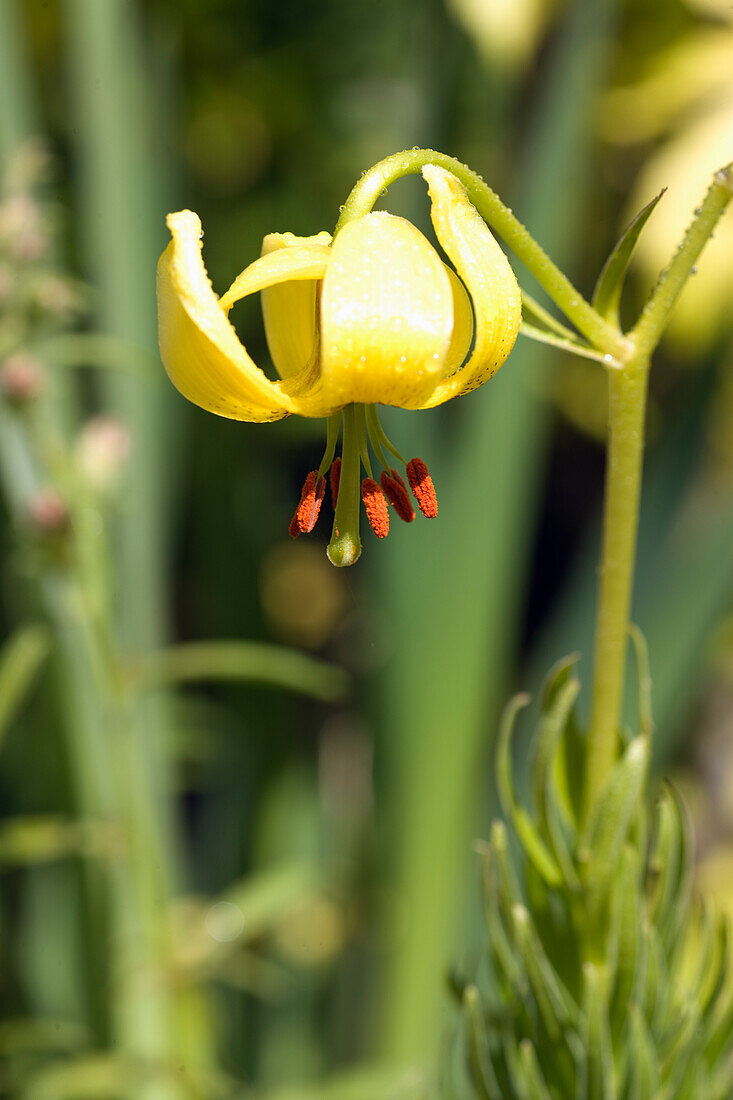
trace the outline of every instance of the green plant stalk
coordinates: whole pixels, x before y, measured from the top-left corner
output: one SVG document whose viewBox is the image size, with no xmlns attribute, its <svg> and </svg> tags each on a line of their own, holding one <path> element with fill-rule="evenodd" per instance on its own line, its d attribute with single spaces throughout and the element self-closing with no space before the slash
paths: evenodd
<svg viewBox="0 0 733 1100">
<path fill-rule="evenodd" d="M 482 779 L 490 750 L 486 735 L 502 705 L 515 656 L 517 611 L 526 597 L 526 577 L 551 412 L 539 396 L 541 375 L 550 368 L 554 352 L 522 342 L 491 384 L 445 411 L 418 417 L 395 413 L 393 420 L 401 450 L 428 458 L 439 491 L 440 517 L 437 523 L 391 532 L 389 553 L 369 560 L 379 571 L 378 586 L 390 627 L 394 655 L 379 683 L 384 766 L 389 774 L 393 879 L 401 903 L 387 921 L 390 949 L 383 971 L 379 1003 L 387 1006 L 376 1023 L 382 1056 L 398 1060 L 417 1059 L 434 1052 L 444 1004 L 444 972 L 468 934 L 466 915 L 474 868 L 468 849 L 492 798 Z M 579 239 L 573 228 L 592 182 L 592 169 L 586 170 L 591 133 L 590 104 L 602 75 L 614 2 L 573 5 L 561 32 L 533 122 L 523 141 L 525 151 L 516 181 L 517 203 L 556 261 L 564 266 L 575 261 Z M 458 435 L 440 431 L 446 414 L 460 420 Z M 482 117 L 481 131 L 506 125 L 506 120 Z M 493 93 L 489 98 L 495 112 L 508 110 Z M 436 879 L 444 885 L 438 897 L 433 889 Z"/>
<path fill-rule="evenodd" d="M 681 244 L 628 337 L 634 351 L 622 368 L 609 373 L 609 439 L 604 506 L 603 533 L 591 716 L 586 764 L 584 799 L 586 816 L 616 759 L 635 559 L 644 447 L 644 427 L 650 358 L 664 331 L 671 312 L 704 247 L 733 195 L 733 168 L 729 166 L 717 173 Z"/>
<path fill-rule="evenodd" d="M 5 0 L 0 6 L 0 161 L 6 163 L 21 143 L 34 133 L 36 111 L 29 73 L 30 67 L 24 46 L 24 37 L 21 32 L 19 5 L 13 0 Z"/>
<path fill-rule="evenodd" d="M 136 730 L 129 699 L 119 689 L 108 609 L 88 583 L 95 557 L 107 552 L 102 540 L 86 531 L 83 521 L 84 500 L 68 492 L 73 534 L 94 544 L 79 547 L 79 560 L 68 567 L 46 568 L 39 578 L 39 592 L 58 641 L 66 734 L 80 818 L 118 823 L 122 830 L 123 852 L 111 855 L 101 871 L 98 862 L 85 861 L 85 881 L 94 906 L 107 912 L 110 921 L 109 958 L 104 972 L 116 995 L 112 1000 L 117 1053 L 165 1067 L 184 1060 L 175 1043 L 171 994 L 165 978 L 165 929 L 168 895 L 165 866 L 147 800 L 146 783 L 134 744 Z M 44 482 L 38 458 L 47 446 L 47 437 L 3 416 L 0 473 L 13 512 L 21 521 L 27 500 Z M 156 1081 L 141 1088 L 141 1100 L 175 1100 L 182 1094 L 170 1081 Z"/>
</svg>

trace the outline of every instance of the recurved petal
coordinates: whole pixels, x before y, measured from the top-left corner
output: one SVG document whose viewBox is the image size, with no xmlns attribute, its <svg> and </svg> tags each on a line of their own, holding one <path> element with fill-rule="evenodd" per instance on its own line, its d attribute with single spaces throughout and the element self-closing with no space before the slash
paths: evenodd
<svg viewBox="0 0 733 1100">
<path fill-rule="evenodd" d="M 254 363 L 242 345 L 214 293 L 202 260 L 201 223 L 196 213 L 185 210 L 168 215 L 167 222 L 173 238 L 158 262 L 157 284 L 160 352 L 165 367 L 173 383 L 185 397 L 201 407 L 225 417 L 247 421 L 273 421 L 296 409 L 293 403 Z"/>
<path fill-rule="evenodd" d="M 228 311 L 235 302 L 250 294 L 290 280 L 314 280 L 323 276 L 329 258 L 328 233 L 309 238 L 298 238 L 291 234 L 271 234 L 264 239 L 262 255 L 242 271 L 219 301 L 221 308 Z"/>
<path fill-rule="evenodd" d="M 493 376 L 507 357 L 517 338 L 521 316 L 521 298 L 517 281 L 506 257 L 483 220 L 471 203 L 463 186 L 451 173 L 438 167 L 429 165 L 422 168 L 432 202 L 431 215 L 437 237 L 472 297 L 475 323 L 475 337 L 473 351 L 465 366 L 438 385 L 422 407 L 431 407 L 472 390 Z"/>
<path fill-rule="evenodd" d="M 426 400 L 445 373 L 453 326 L 453 297 L 449 276 L 435 249 L 415 227 L 404 219 L 376 211 L 345 225 L 333 241 L 331 256 L 322 287 L 321 310 L 321 386 L 330 403 L 336 406 L 351 402 L 377 403 L 414 407 Z"/>
<path fill-rule="evenodd" d="M 299 273 L 288 277 L 288 281 L 274 283 L 262 290 L 262 306 L 266 339 L 274 365 L 281 378 L 287 378 L 299 373 L 309 362 L 314 350 L 316 338 L 316 301 L 319 276 L 315 279 Z M 306 246 L 325 247 L 327 258 L 331 235 L 324 231 L 316 236 L 304 238 L 288 233 L 271 233 L 263 239 L 262 257 L 287 249 L 291 251 Z"/>
</svg>

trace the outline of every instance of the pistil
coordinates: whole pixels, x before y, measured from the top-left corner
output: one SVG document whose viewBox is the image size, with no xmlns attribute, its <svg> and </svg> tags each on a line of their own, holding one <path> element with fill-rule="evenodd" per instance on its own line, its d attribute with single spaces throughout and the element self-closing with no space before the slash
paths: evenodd
<svg viewBox="0 0 733 1100">
<path fill-rule="evenodd" d="M 359 417 L 363 421 L 364 414 L 363 406 L 349 405 L 343 411 L 343 436 L 341 462 L 333 533 L 327 551 L 328 558 L 335 566 L 342 567 L 353 565 L 362 553 L 359 532 L 360 507 L 361 503 L 360 484 L 361 458 Z"/>
</svg>

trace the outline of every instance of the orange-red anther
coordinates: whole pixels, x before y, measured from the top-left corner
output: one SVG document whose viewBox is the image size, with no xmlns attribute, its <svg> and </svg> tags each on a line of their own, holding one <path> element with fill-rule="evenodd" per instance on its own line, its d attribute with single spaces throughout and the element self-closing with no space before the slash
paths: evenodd
<svg viewBox="0 0 733 1100">
<path fill-rule="evenodd" d="M 313 530 L 319 514 L 321 505 L 325 492 L 325 478 L 317 476 L 317 471 L 311 471 L 306 478 L 299 503 L 290 526 L 291 537 L 298 537 L 293 533 L 296 525 L 299 533 L 309 533 Z"/>
<path fill-rule="evenodd" d="M 426 465 L 420 458 L 414 458 L 407 464 L 406 471 L 408 480 L 414 496 L 423 515 L 429 518 L 437 518 L 438 510 L 437 498 L 433 482 Z"/>
<path fill-rule="evenodd" d="M 330 469 L 329 476 L 330 487 L 332 506 L 335 512 L 337 502 L 340 479 L 341 463 L 341 457 L 335 457 Z"/>
<path fill-rule="evenodd" d="M 396 470 L 392 469 L 390 474 L 383 470 L 380 479 L 380 485 L 385 495 L 401 519 L 408 523 L 415 519 L 415 513 L 410 500 L 406 485 Z"/>
<path fill-rule="evenodd" d="M 386 537 L 389 531 L 389 512 L 385 496 L 377 483 L 372 478 L 364 478 L 361 487 L 361 493 L 368 521 L 376 537 L 381 539 Z"/>
<path fill-rule="evenodd" d="M 290 523 L 289 528 L 289 533 L 290 537 L 294 539 L 298 537 L 301 533 L 299 524 L 298 520 L 297 509 L 296 512 L 293 516 Z"/>
</svg>

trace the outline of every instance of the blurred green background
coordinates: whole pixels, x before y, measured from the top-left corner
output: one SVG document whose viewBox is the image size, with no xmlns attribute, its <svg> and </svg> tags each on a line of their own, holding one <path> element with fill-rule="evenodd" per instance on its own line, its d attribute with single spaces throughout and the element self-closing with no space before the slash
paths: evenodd
<svg viewBox="0 0 733 1100">
<path fill-rule="evenodd" d="M 327 520 L 310 540 L 289 541 L 286 529 L 304 477 L 321 455 L 323 424 L 291 418 L 273 425 L 238 425 L 188 406 L 168 383 L 156 353 L 154 274 L 168 211 L 190 206 L 203 218 L 207 268 L 219 292 L 257 255 L 265 232 L 331 230 L 351 186 L 366 167 L 394 150 L 420 144 L 448 151 L 480 171 L 586 294 L 625 222 L 663 186 L 669 187 L 642 245 L 625 307 L 632 321 L 714 171 L 733 151 L 733 13 L 723 0 L 309 0 L 0 0 L 0 488 L 0 623 L 6 642 L 0 656 L 0 1096 L 44 1098 L 393 1097 L 426 1095 L 435 1061 L 450 1062 L 450 972 L 472 964 L 481 948 L 471 839 L 484 834 L 495 808 L 490 759 L 498 709 L 516 686 L 536 691 L 554 659 L 579 648 L 589 678 L 605 418 L 605 382 L 600 368 L 521 340 L 497 378 L 466 400 L 426 414 L 387 410 L 383 422 L 402 450 L 426 459 L 440 494 L 440 520 L 392 530 L 385 544 L 368 537 L 358 566 L 339 572 L 326 562 Z M 658 771 L 673 773 L 687 794 L 698 829 L 701 880 L 733 909 L 733 234 L 729 218 L 706 253 L 653 369 L 647 469 L 634 613 L 651 646 Z M 269 368 L 257 301 L 245 300 L 231 315 L 254 359 Z M 423 183 L 399 183 L 385 201 L 429 232 Z"/>
</svg>

